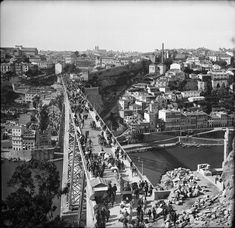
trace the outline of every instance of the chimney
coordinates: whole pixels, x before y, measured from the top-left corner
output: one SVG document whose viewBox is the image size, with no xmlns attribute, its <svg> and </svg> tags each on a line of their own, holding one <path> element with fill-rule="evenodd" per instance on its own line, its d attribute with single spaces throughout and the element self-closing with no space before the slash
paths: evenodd
<svg viewBox="0 0 235 228">
<path fill-rule="evenodd" d="M 164 62 L 164 43 L 162 43 L 162 65 Z"/>
</svg>

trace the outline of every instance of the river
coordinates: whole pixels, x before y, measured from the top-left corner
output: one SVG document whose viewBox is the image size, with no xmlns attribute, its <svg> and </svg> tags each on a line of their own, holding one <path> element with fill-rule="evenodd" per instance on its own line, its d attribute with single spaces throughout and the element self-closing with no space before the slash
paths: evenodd
<svg viewBox="0 0 235 228">
<path fill-rule="evenodd" d="M 143 169 L 144 173 L 152 183 L 154 185 L 159 183 L 162 174 L 164 174 L 166 170 L 171 170 L 175 168 L 181 167 L 188 168 L 192 170 L 197 170 L 197 164 L 204 163 L 209 163 L 212 168 L 221 168 L 223 159 L 223 146 L 197 147 L 184 147 L 177 146 L 177 147 L 153 149 L 149 151 L 140 153 L 130 153 L 129 155 L 141 172 L 142 166 L 139 160 L 143 160 Z"/>
</svg>

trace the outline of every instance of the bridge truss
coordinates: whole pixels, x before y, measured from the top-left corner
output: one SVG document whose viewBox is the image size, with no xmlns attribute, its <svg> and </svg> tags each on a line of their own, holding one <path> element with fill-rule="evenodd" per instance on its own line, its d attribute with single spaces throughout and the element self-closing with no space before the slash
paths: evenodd
<svg viewBox="0 0 235 228">
<path fill-rule="evenodd" d="M 63 169 L 62 188 L 67 188 L 67 193 L 61 197 L 61 217 L 73 227 L 81 227 L 85 226 L 86 212 L 86 203 L 84 203 L 85 198 L 85 174 L 81 157 L 82 150 L 76 130 L 77 129 L 74 122 L 74 118 L 69 102 L 68 95 L 64 86 L 65 104 L 65 125 L 68 124 L 65 126 L 64 145 L 64 160 Z"/>
</svg>

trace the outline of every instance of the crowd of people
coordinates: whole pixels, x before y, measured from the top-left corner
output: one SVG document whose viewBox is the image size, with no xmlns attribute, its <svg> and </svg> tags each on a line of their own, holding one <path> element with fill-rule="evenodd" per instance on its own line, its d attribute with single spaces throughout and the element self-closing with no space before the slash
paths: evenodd
<svg viewBox="0 0 235 228">
<path fill-rule="evenodd" d="M 127 200 L 121 203 L 121 216 L 119 220 L 123 223 L 123 228 L 135 228 L 148 227 L 154 224 L 158 219 L 162 218 L 164 221 L 165 227 L 169 227 L 176 226 L 178 222 L 179 223 L 181 222 L 180 217 L 173 208 L 171 203 L 168 201 L 161 200 L 156 203 L 155 205 L 150 208 L 147 208 L 147 201 L 146 196 L 142 195 L 144 196 L 141 197 L 137 200 L 136 217 L 137 218 L 133 219 L 133 205 L 135 204 L 135 200 L 133 198 L 130 202 Z"/>
<path fill-rule="evenodd" d="M 110 215 L 110 210 L 106 207 L 103 205 L 100 206 L 100 208 L 99 206 L 95 212 L 96 212 L 96 220 L 95 227 L 97 228 L 101 227 L 105 227 L 107 222 L 109 221 Z"/>
<path fill-rule="evenodd" d="M 85 134 L 79 134 L 87 169 L 93 177 L 103 177 L 105 169 L 107 168 L 118 174 L 116 180 L 120 182 L 120 191 L 129 191 L 131 192 L 130 196 L 125 198 L 129 201 L 132 197 L 132 193 L 138 203 L 136 210 L 137 214 L 136 224 L 132 218 L 133 206 L 132 204 L 129 211 L 125 210 L 124 209 L 122 222 L 124 227 L 144 227 L 148 223 L 150 219 L 157 219 L 157 214 L 155 209 L 149 210 L 147 212 L 147 198 L 153 195 L 153 186 L 146 181 L 141 181 L 138 183 L 134 183 L 124 182 L 119 174 L 126 169 L 125 163 L 129 163 L 132 175 L 137 174 L 137 167 L 130 161 L 127 162 L 127 154 L 119 147 L 117 147 L 113 154 L 104 152 L 103 147 L 115 143 L 110 132 L 101 125 L 101 133 L 99 142 L 101 150 L 98 154 L 93 152 L 93 147 L 91 138 L 89 136 L 89 131 L 86 131 Z M 96 222 L 96 227 L 105 227 L 107 222 L 109 221 L 110 213 L 109 208 L 114 206 L 116 198 L 117 186 L 109 182 L 107 191 L 105 196 L 102 200 L 102 202 L 97 203 L 98 208 L 95 212 Z M 83 129 L 89 111 L 89 107 L 84 100 L 83 96 L 77 90 L 76 86 L 70 83 L 69 82 L 67 88 L 69 92 L 69 96 L 72 107 L 75 114 L 76 125 Z M 94 121 L 89 124 L 93 129 L 97 129 L 96 123 Z M 148 215 L 148 220 L 144 219 L 144 215 Z"/>
</svg>

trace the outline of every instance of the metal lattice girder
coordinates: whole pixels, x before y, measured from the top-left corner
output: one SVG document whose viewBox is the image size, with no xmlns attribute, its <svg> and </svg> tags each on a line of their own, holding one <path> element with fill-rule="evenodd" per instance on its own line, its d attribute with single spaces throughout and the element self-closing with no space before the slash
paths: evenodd
<svg viewBox="0 0 235 228">
<path fill-rule="evenodd" d="M 65 102 L 67 105 L 67 126 L 66 126 L 68 130 L 65 133 L 65 137 L 67 134 L 67 138 L 66 144 L 67 146 L 64 153 L 64 162 L 66 162 L 66 167 L 62 168 L 67 173 L 63 175 L 65 180 L 63 186 L 65 186 L 65 183 L 69 183 L 70 185 L 68 194 L 66 196 L 66 201 L 63 196 L 62 204 L 63 202 L 62 208 L 63 210 L 62 215 L 67 217 L 71 216 L 75 216 L 79 226 L 83 211 L 84 212 L 86 204 L 84 204 L 85 188 L 84 189 L 85 181 L 85 174 L 83 166 L 84 162 L 81 157 L 83 154 L 79 140 L 75 131 L 78 128 L 75 126 L 74 115 L 71 110 L 72 103 L 68 98 L 68 94 L 62 78 L 63 87 L 65 92 Z"/>
<path fill-rule="evenodd" d="M 70 147 L 70 151 L 68 161 L 69 170 L 68 177 L 70 181 L 69 202 L 69 208 L 73 210 L 79 208 L 82 200 L 81 197 L 82 197 L 83 189 L 84 173 L 79 150 L 78 151 L 77 141 L 74 130 L 75 130 L 75 128 L 72 120 L 73 116 L 70 111 L 70 143 L 71 141 Z"/>
</svg>

